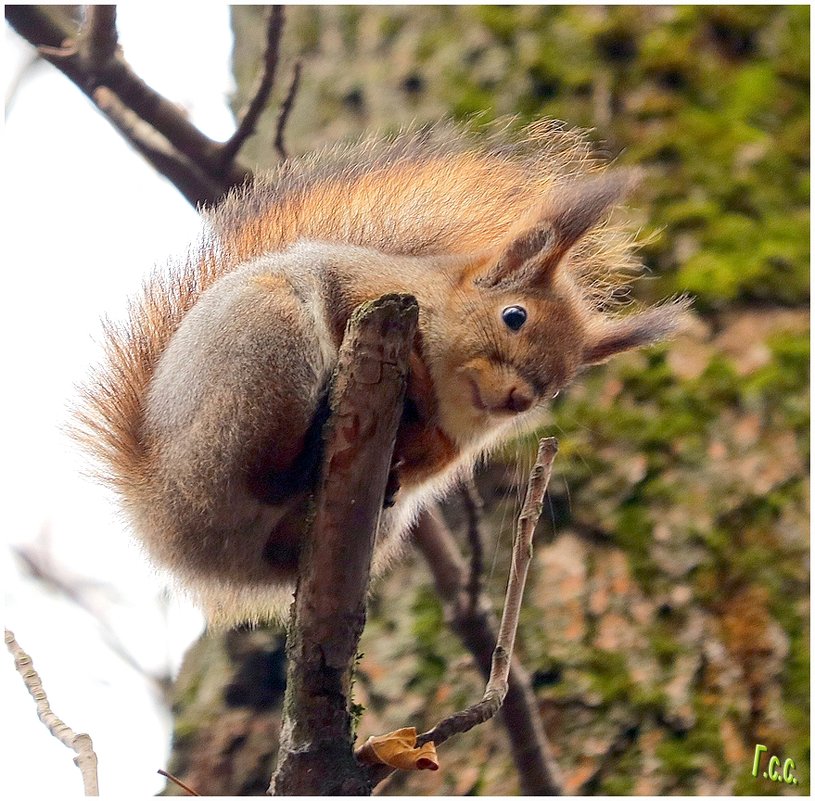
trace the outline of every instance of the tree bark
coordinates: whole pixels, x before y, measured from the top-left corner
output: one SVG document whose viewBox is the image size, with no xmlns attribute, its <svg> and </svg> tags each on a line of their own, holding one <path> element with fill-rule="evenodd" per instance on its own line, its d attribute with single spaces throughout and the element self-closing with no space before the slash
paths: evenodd
<svg viewBox="0 0 815 801">
<path fill-rule="evenodd" d="M 354 758 L 349 693 L 359 639 L 364 626 L 371 560 L 407 380 L 409 355 L 418 317 L 418 306 L 411 296 L 390 295 L 360 307 L 351 318 L 342 345 L 333 386 L 322 476 L 316 499 L 315 519 L 301 561 L 287 644 L 289 663 L 278 764 L 269 792 L 275 795 L 370 795 L 367 771 Z"/>
</svg>

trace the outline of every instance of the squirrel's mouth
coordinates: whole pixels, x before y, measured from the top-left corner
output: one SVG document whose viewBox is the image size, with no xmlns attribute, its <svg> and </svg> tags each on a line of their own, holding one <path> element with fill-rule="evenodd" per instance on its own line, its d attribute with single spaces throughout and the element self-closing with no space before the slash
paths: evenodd
<svg viewBox="0 0 815 801">
<path fill-rule="evenodd" d="M 486 401 L 476 378 L 468 377 L 472 405 L 477 410 L 493 417 L 510 417 L 526 411 L 533 405 L 534 399 L 531 395 L 531 391 L 527 392 L 522 390 L 519 394 L 514 386 L 502 394 L 502 401 L 493 401 L 488 393 Z"/>
<path fill-rule="evenodd" d="M 468 378 L 468 382 L 470 386 L 471 400 L 474 407 L 485 414 L 493 416 L 510 416 L 516 414 L 518 410 L 506 405 L 492 405 L 484 400 L 477 382 L 472 378 Z"/>
<path fill-rule="evenodd" d="M 491 411 L 488 405 L 484 402 L 477 384 L 471 377 L 468 381 L 470 385 L 472 404 L 478 409 L 485 412 Z"/>
</svg>

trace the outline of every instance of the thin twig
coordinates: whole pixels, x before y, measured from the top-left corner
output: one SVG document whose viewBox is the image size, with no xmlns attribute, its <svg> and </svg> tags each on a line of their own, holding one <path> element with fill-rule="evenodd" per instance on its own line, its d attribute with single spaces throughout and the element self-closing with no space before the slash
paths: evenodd
<svg viewBox="0 0 815 801">
<path fill-rule="evenodd" d="M 508 585 L 505 598 L 505 603 L 495 649 L 493 655 L 490 677 L 482 700 L 463 711 L 442 720 L 433 729 L 417 737 L 417 746 L 430 740 L 439 745 L 455 734 L 464 732 L 494 715 L 500 708 L 508 689 L 508 677 L 528 569 L 532 556 L 532 538 L 542 507 L 544 495 L 551 475 L 552 465 L 557 449 L 557 441 L 553 438 L 544 438 L 540 442 L 536 461 L 529 479 L 525 501 L 518 519 Z"/>
<path fill-rule="evenodd" d="M 524 504 L 517 522 L 515 542 L 513 546 L 512 561 L 509 580 L 496 650 L 496 655 L 503 649 L 510 657 L 513 650 L 528 569 L 532 556 L 532 544 L 534 531 L 542 510 L 544 497 L 551 476 L 552 466 L 558 448 L 557 439 L 551 437 L 540 439 L 536 460 L 529 478 Z M 509 666 L 508 659 L 506 666 L 490 680 L 487 687 L 506 693 L 506 682 Z"/>
<path fill-rule="evenodd" d="M 285 161 L 288 157 L 288 153 L 284 143 L 284 132 L 299 86 L 301 71 L 301 62 L 297 61 L 294 66 L 293 75 L 292 80 L 287 95 L 281 105 L 276 127 L 275 143 L 275 147 L 281 159 Z"/>
<path fill-rule="evenodd" d="M 473 479 L 469 478 L 460 486 L 460 493 L 463 503 L 467 520 L 467 533 L 470 550 L 470 569 L 467 590 L 470 600 L 470 610 L 473 611 L 477 608 L 482 587 L 483 561 L 483 541 L 481 533 L 481 519 L 483 504 L 477 488 Z"/>
<path fill-rule="evenodd" d="M 562 793 L 562 781 L 541 723 L 528 676 L 513 654 L 515 634 L 526 575 L 531 558 L 532 538 L 550 476 L 557 445 L 556 440 L 550 438 L 541 440 L 535 465 L 529 479 L 526 499 L 518 522 L 503 616 L 499 636 L 495 634 L 496 625 L 487 601 L 482 595 L 477 609 L 470 609 L 470 597 L 465 587 L 466 567 L 452 536 L 437 512 L 424 512 L 416 529 L 416 541 L 430 566 L 439 593 L 447 605 L 451 624 L 473 654 L 482 672 L 488 679 L 483 699 L 467 709 L 450 716 L 417 738 L 417 747 L 429 741 L 439 745 L 454 735 L 465 732 L 502 710 L 524 794 L 556 795 Z M 376 785 L 390 775 L 392 768 L 376 765 L 370 769 L 371 785 Z M 491 655 L 490 643 L 496 643 Z"/>
<path fill-rule="evenodd" d="M 452 533 L 445 524 L 440 509 L 431 509 L 423 514 L 415 530 L 415 541 L 430 568 L 437 589 L 445 605 L 445 617 L 470 653 L 486 682 L 489 678 L 492 665 L 492 653 L 497 641 L 498 621 L 488 597 L 482 593 L 476 608 L 472 608 L 465 585 L 466 567 Z M 529 675 L 517 656 L 513 654 L 509 678 L 509 689 L 499 712 L 509 740 L 522 795 L 561 795 L 563 782 L 541 719 L 537 701 Z"/>
<path fill-rule="evenodd" d="M 266 44 L 262 66 L 249 102 L 238 115 L 239 123 L 237 128 L 230 138 L 219 147 L 219 156 L 224 164 L 228 164 L 236 155 L 244 143 L 255 131 L 258 120 L 266 105 L 274 85 L 284 21 L 284 6 L 276 5 L 269 9 L 266 24 Z"/>
<path fill-rule="evenodd" d="M 200 797 L 201 794 L 197 792 L 170 773 L 162 769 L 160 769 L 156 772 L 174 783 L 190 795 Z"/>
<path fill-rule="evenodd" d="M 32 659 L 17 642 L 13 633 L 5 628 L 5 643 L 15 662 L 15 666 L 29 692 L 35 700 L 38 717 L 52 735 L 65 745 L 75 751 L 77 755 L 73 760 L 81 772 L 86 796 L 99 796 L 97 768 L 97 759 L 90 736 L 83 733 L 76 733 L 53 713 L 40 678 L 33 666 Z"/>
</svg>

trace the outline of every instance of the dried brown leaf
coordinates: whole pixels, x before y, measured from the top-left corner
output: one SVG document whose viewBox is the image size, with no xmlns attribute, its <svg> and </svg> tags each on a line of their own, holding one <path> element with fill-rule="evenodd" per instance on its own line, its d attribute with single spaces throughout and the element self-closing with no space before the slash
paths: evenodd
<svg viewBox="0 0 815 801">
<path fill-rule="evenodd" d="M 359 761 L 369 764 L 383 764 L 402 770 L 437 770 L 439 766 L 434 743 L 429 742 L 416 749 L 417 734 L 415 727 L 405 727 L 387 734 L 369 737 L 363 746 L 356 751 L 356 756 Z"/>
</svg>

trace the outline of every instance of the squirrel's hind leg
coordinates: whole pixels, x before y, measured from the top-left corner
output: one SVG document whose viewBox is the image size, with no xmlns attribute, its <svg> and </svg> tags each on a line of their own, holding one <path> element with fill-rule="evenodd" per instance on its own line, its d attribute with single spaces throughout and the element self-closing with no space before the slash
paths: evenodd
<svg viewBox="0 0 815 801">
<path fill-rule="evenodd" d="M 313 491 L 316 486 L 323 450 L 323 430 L 330 413 L 328 394 L 323 391 L 310 423 L 303 436 L 297 453 L 288 465 L 281 464 L 278 450 L 273 448 L 269 451 L 262 452 L 257 462 L 250 467 L 248 481 L 249 489 L 262 503 L 277 504 L 304 491 Z"/>
</svg>

